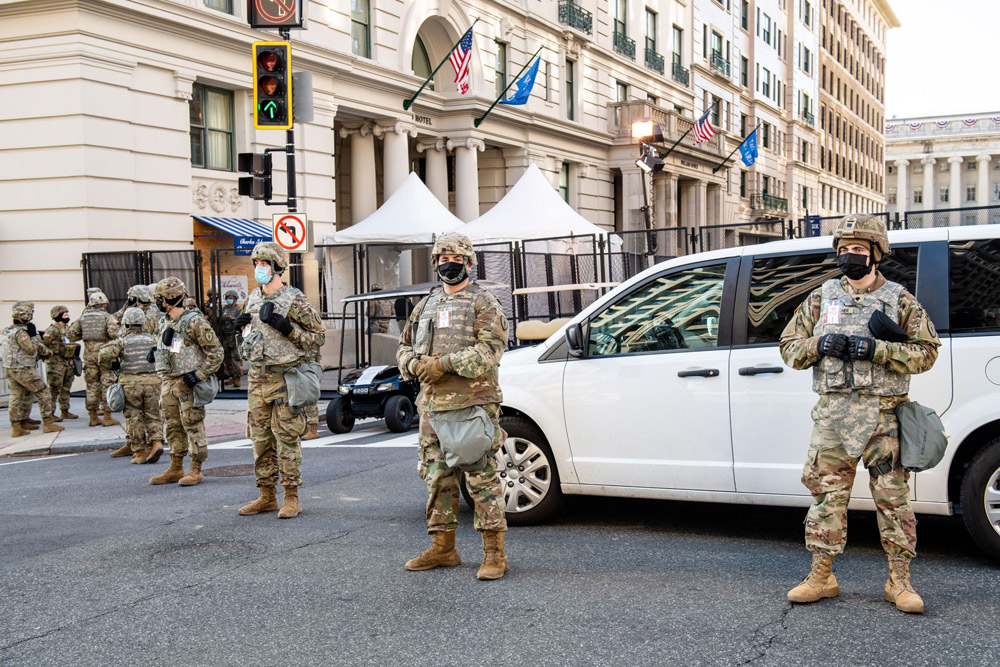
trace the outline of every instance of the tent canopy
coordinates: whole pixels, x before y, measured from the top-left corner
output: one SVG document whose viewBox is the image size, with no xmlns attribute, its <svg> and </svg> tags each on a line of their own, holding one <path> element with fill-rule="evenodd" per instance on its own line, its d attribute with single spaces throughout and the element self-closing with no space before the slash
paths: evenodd
<svg viewBox="0 0 1000 667">
<path fill-rule="evenodd" d="M 504 242 L 567 236 L 604 235 L 608 231 L 583 218 L 561 198 L 535 164 L 531 164 L 518 181 L 500 201 L 482 216 L 466 224 L 458 231 L 466 235 L 477 245 Z"/>
<path fill-rule="evenodd" d="M 402 185 L 371 215 L 358 223 L 324 238 L 325 242 L 342 244 L 383 243 L 414 244 L 429 244 L 433 242 L 433 236 L 456 229 L 462 225 L 462 221 L 452 214 L 429 190 L 415 172 L 411 172 Z"/>
</svg>

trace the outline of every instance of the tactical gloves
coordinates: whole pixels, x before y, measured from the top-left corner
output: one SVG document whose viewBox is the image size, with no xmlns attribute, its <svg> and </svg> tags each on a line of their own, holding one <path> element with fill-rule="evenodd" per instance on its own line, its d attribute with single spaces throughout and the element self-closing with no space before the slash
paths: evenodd
<svg viewBox="0 0 1000 667">
<path fill-rule="evenodd" d="M 875 339 L 870 337 L 854 336 L 849 336 L 849 352 L 851 360 L 871 361 L 874 355 L 875 349 Z"/>
<path fill-rule="evenodd" d="M 26 330 L 29 336 L 33 337 L 37 335 L 37 329 L 33 322 L 28 322 L 26 326 Z"/>
<path fill-rule="evenodd" d="M 414 364 L 415 369 L 415 373 L 420 382 L 424 384 L 433 384 L 439 381 L 446 371 L 445 371 L 443 363 L 439 357 L 423 357 Z"/>
<path fill-rule="evenodd" d="M 183 382 L 189 387 L 193 387 L 200 382 L 199 378 L 197 376 L 195 372 L 189 372 L 183 376 Z"/>
<path fill-rule="evenodd" d="M 818 351 L 821 356 L 828 356 L 844 360 L 850 360 L 849 343 L 849 339 L 847 335 L 836 333 L 832 333 L 821 336 L 818 343 Z"/>
<path fill-rule="evenodd" d="M 242 329 L 248 325 L 252 321 L 252 316 L 248 313 L 243 313 L 236 318 L 235 323 L 237 329 Z"/>
<path fill-rule="evenodd" d="M 277 313 L 272 313 L 265 323 L 272 327 L 287 337 L 292 333 L 293 329 L 291 322 L 285 317 Z"/>
</svg>

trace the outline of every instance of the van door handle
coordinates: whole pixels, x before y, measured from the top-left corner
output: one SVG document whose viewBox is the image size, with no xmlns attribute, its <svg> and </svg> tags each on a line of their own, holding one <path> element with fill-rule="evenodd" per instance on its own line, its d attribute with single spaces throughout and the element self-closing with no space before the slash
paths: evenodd
<svg viewBox="0 0 1000 667">
<path fill-rule="evenodd" d="M 783 367 L 773 366 L 768 366 L 766 367 L 745 367 L 738 369 L 738 374 L 742 376 L 751 376 L 760 374 L 775 373 L 783 373 Z"/>
<path fill-rule="evenodd" d="M 683 370 L 677 372 L 677 376 L 682 378 L 691 377 L 717 377 L 720 373 L 718 369 L 695 369 L 693 370 Z"/>
</svg>

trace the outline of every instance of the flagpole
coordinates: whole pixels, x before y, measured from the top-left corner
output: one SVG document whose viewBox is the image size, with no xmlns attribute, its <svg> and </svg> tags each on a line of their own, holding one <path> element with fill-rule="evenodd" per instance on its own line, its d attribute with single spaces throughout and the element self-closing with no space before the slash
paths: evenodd
<svg viewBox="0 0 1000 667">
<path fill-rule="evenodd" d="M 538 55 L 543 47 L 539 47 L 535 54 L 528 59 L 526 63 L 518 73 L 505 88 L 482 116 L 474 120 L 474 126 L 478 127 L 493 109 L 505 96 L 512 85 L 519 80 L 521 76 Z"/>
<path fill-rule="evenodd" d="M 447 53 L 444 58 L 439 64 L 424 81 L 420 87 L 412 97 L 404 101 L 403 106 L 404 111 L 409 109 L 409 108 L 436 74 L 445 62 L 449 60 L 451 54 L 458 46 L 464 38 L 466 34 L 470 32 L 475 25 L 480 19 L 476 18 L 473 23 L 467 31 L 463 32 L 459 39 Z"/>
<path fill-rule="evenodd" d="M 717 172 L 739 149 L 750 135 L 757 131 L 762 123 L 758 121 L 758 123 L 754 130 L 750 133 L 744 137 L 734 150 L 718 165 L 712 170 L 713 174 Z"/>
<path fill-rule="evenodd" d="M 676 147 L 693 129 L 693 128 L 697 123 L 697 118 L 688 129 L 683 133 L 679 139 L 675 141 L 673 145 L 660 157 L 665 160 L 665 159 Z M 721 98 L 715 98 L 715 99 L 712 105 L 708 110 L 709 112 L 717 105 Z"/>
</svg>

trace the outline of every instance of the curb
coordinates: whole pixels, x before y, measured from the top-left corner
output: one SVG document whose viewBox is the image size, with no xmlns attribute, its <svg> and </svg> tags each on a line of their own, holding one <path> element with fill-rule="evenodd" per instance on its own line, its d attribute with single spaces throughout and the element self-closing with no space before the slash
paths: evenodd
<svg viewBox="0 0 1000 667">
<path fill-rule="evenodd" d="M 50 447 L 46 453 L 50 455 L 74 453 L 81 453 L 101 451 L 116 449 L 124 443 L 123 437 L 115 440 L 67 443 L 65 444 L 55 443 Z"/>
</svg>

